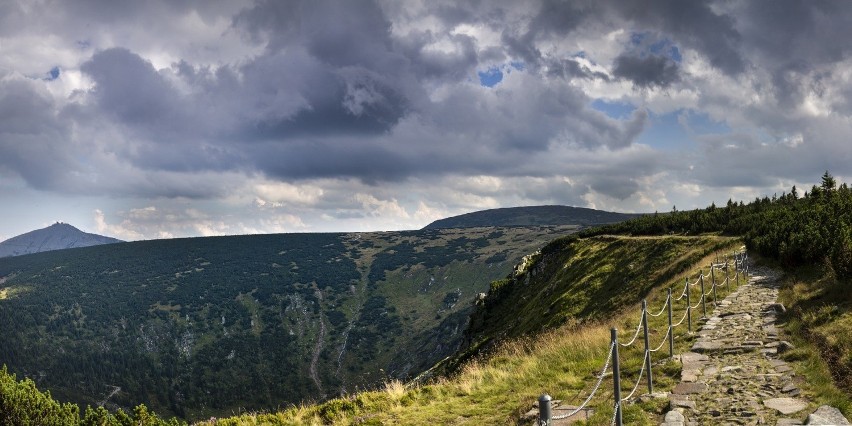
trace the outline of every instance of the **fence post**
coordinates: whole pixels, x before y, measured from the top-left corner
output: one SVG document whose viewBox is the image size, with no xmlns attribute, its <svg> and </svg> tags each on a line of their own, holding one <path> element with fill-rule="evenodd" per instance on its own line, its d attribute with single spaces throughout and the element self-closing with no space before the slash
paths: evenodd
<svg viewBox="0 0 852 426">
<path fill-rule="evenodd" d="M 653 393 L 653 385 L 652 381 L 650 352 L 649 339 L 648 325 L 647 312 L 647 303 L 646 299 L 643 299 L 642 304 L 643 311 L 642 314 L 642 320 L 644 331 L 645 359 L 645 367 L 647 371 L 647 383 L 648 391 L 649 395 Z"/>
<path fill-rule="evenodd" d="M 735 267 L 735 287 L 737 287 L 739 286 L 740 266 L 740 261 L 738 260 L 736 260 Z"/>
<path fill-rule="evenodd" d="M 617 328 L 611 328 L 611 338 L 613 354 L 612 353 L 613 363 L 613 387 L 615 403 L 615 424 L 619 426 L 623 425 L 621 397 L 620 376 L 619 358 L 618 353 Z"/>
<path fill-rule="evenodd" d="M 691 333 L 692 332 L 691 321 L 691 303 L 690 298 L 691 300 L 690 294 L 691 292 L 689 288 L 688 277 L 686 280 L 686 294 L 687 314 L 688 328 L 688 332 Z"/>
<path fill-rule="evenodd" d="M 711 265 L 711 276 L 712 288 L 711 286 L 714 296 L 714 306 L 716 303 L 716 295 L 715 290 L 716 288 L 715 277 L 714 273 L 715 267 Z"/>
<path fill-rule="evenodd" d="M 699 282 L 700 280 L 701 299 L 703 314 L 702 318 L 707 318 L 706 311 L 706 303 L 705 290 L 703 276 L 703 270 L 700 270 L 700 275 Z"/>
<path fill-rule="evenodd" d="M 552 419 L 552 409 L 551 404 L 552 398 L 547 394 L 543 394 L 538 398 L 539 406 L 539 422 L 537 426 L 547 426 L 551 425 Z"/>
<path fill-rule="evenodd" d="M 670 355 L 673 359 L 673 335 L 674 331 L 672 325 L 672 306 L 673 302 L 672 295 L 672 291 L 670 287 L 668 290 L 668 315 L 669 337 L 669 345 Z"/>
</svg>

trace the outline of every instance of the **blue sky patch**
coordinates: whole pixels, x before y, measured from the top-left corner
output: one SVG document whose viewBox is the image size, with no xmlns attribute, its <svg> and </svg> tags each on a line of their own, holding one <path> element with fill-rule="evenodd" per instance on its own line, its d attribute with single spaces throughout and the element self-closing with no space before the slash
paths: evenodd
<svg viewBox="0 0 852 426">
<path fill-rule="evenodd" d="M 625 102 L 612 102 L 601 99 L 596 99 L 591 104 L 592 108 L 602 112 L 614 119 L 626 119 L 635 111 L 636 107 L 629 103 Z"/>
<path fill-rule="evenodd" d="M 50 81 L 57 80 L 55 79 L 59 78 L 61 72 L 59 67 L 55 65 L 48 73 L 48 77 L 44 80 Z"/>
<path fill-rule="evenodd" d="M 484 71 L 478 71 L 479 80 L 481 85 L 488 87 L 492 87 L 501 82 L 503 78 L 503 72 L 497 67 L 492 67 Z"/>
<path fill-rule="evenodd" d="M 718 134 L 726 134 L 732 132 L 727 124 L 713 120 L 706 114 L 698 113 L 693 110 L 685 110 L 681 109 L 667 114 L 659 115 L 649 111 L 649 121 L 645 130 L 639 137 L 637 142 L 651 146 L 658 149 L 675 150 L 690 148 L 695 144 L 694 139 L 695 135 Z"/>
</svg>

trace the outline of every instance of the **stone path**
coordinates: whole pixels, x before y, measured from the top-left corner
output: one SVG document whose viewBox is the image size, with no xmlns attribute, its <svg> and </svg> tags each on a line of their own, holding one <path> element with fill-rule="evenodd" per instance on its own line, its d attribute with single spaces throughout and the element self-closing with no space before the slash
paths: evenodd
<svg viewBox="0 0 852 426">
<path fill-rule="evenodd" d="M 751 272 L 749 283 L 741 286 L 718 304 L 710 316 L 699 331 L 691 352 L 680 355 L 683 365 L 680 382 L 669 395 L 671 408 L 661 426 L 677 426 L 715 424 L 748 425 L 849 424 L 838 411 L 829 407 L 823 407 L 809 416 L 811 404 L 801 396 L 795 371 L 778 356 L 793 346 L 779 338 L 775 316 L 785 308 L 777 302 L 779 279 L 777 272 L 763 268 L 754 268 Z"/>
</svg>

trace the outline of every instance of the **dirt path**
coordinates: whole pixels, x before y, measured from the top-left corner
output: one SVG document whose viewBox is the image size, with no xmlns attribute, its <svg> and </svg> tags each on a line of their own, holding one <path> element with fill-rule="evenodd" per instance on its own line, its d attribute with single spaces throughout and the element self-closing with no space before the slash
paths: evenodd
<svg viewBox="0 0 852 426">
<path fill-rule="evenodd" d="M 780 273 L 766 268 L 754 268 L 747 284 L 743 285 L 719 303 L 697 334 L 697 339 L 690 351 L 679 356 L 683 363 L 681 381 L 672 391 L 670 398 L 672 409 L 667 415 L 663 425 L 669 426 L 694 424 L 775 425 L 804 424 L 808 415 L 814 411 L 815 405 L 803 397 L 798 387 L 800 381 L 790 365 L 780 359 L 780 354 L 791 348 L 790 344 L 780 339 L 776 315 L 785 308 L 777 303 Z M 847 424 L 836 418 L 829 423 L 807 423 L 812 424 Z"/>
</svg>

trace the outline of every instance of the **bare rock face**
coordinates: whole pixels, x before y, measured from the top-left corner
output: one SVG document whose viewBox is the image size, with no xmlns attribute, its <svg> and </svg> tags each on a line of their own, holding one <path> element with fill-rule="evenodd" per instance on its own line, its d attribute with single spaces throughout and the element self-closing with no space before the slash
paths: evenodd
<svg viewBox="0 0 852 426">
<path fill-rule="evenodd" d="M 29 232 L 4 241 L 0 243 L 0 257 L 15 256 L 69 248 L 86 247 L 96 245 L 123 242 L 117 239 L 84 232 L 66 223 L 57 222 L 49 227 Z"/>
</svg>

